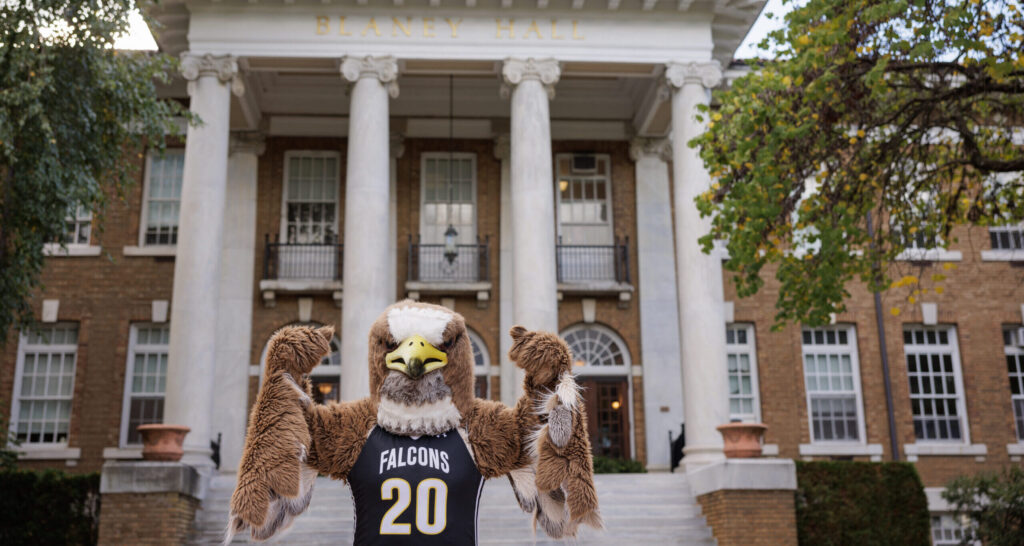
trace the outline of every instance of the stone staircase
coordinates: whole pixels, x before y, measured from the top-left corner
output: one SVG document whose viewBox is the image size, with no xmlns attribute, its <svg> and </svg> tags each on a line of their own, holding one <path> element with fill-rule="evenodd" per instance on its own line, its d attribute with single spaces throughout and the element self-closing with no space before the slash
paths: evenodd
<svg viewBox="0 0 1024 546">
<path fill-rule="evenodd" d="M 606 528 L 603 534 L 584 528 L 575 542 L 581 544 L 613 544 L 621 546 L 680 544 L 716 545 L 684 474 L 651 473 L 638 474 L 596 475 L 595 480 Z M 310 508 L 298 518 L 286 534 L 268 543 L 273 544 L 351 544 L 353 535 L 354 519 L 350 490 L 343 483 L 318 477 Z M 530 516 L 522 512 L 516 503 L 507 478 L 486 481 L 482 495 L 479 520 L 479 536 L 481 544 L 558 544 L 564 541 L 551 541 L 541 532 L 534 538 Z M 220 544 L 226 523 L 229 499 L 234 486 L 234 476 L 219 475 L 213 478 L 208 495 L 197 515 L 197 528 L 192 544 Z M 234 544 L 251 542 L 246 534 L 235 538 Z"/>
</svg>

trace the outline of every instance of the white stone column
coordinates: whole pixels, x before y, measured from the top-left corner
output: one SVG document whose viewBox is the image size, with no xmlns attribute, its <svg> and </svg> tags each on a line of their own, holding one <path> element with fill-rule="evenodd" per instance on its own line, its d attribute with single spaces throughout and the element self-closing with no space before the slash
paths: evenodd
<svg viewBox="0 0 1024 546">
<path fill-rule="evenodd" d="M 191 430 L 185 440 L 183 462 L 206 468 L 212 467 L 210 443 L 214 436 L 211 429 L 217 350 L 217 318 L 228 160 L 230 96 L 232 87 L 239 88 L 237 61 L 231 56 L 194 55 L 186 53 L 182 58 L 181 71 L 188 83 L 191 111 L 200 117 L 203 123 L 188 126 L 186 141 L 172 297 L 170 342 L 165 397 L 164 423 L 189 426 Z"/>
<path fill-rule="evenodd" d="M 529 329 L 558 332 L 557 287 L 555 253 L 555 221 L 549 103 L 560 75 L 560 65 L 553 59 L 530 59 L 506 59 L 501 72 L 505 83 L 511 90 L 511 151 L 510 180 L 512 245 L 513 322 Z"/>
<path fill-rule="evenodd" d="M 508 353 L 511 348 L 512 340 L 508 333 L 511 327 L 515 325 L 513 305 L 514 298 L 513 267 L 513 223 L 511 214 L 510 143 L 510 134 L 502 134 L 494 142 L 494 157 L 500 161 L 500 178 L 499 291 L 499 347 L 500 379 L 500 400 L 507 405 L 513 406 L 522 392 L 522 371 L 514 365 L 508 357 Z"/>
<path fill-rule="evenodd" d="M 223 434 L 220 450 L 222 472 L 235 472 L 241 457 L 247 423 L 248 408 L 249 366 L 254 363 L 251 356 L 254 274 L 257 241 L 256 230 L 256 210 L 258 175 L 258 158 L 265 148 L 263 135 L 257 132 L 232 134 L 230 142 L 221 262 L 217 331 L 217 352 L 214 382 L 215 397 L 211 435 Z"/>
<path fill-rule="evenodd" d="M 397 61 L 392 57 L 345 57 L 341 64 L 341 75 L 351 84 L 345 194 L 344 251 L 341 350 L 342 358 L 341 399 L 352 400 L 369 395 L 368 368 L 368 337 L 371 324 L 390 302 L 391 288 L 387 285 L 394 276 L 387 274 L 390 263 L 387 240 L 390 230 L 389 97 L 397 97 Z"/>
<path fill-rule="evenodd" d="M 398 161 L 404 154 L 404 136 L 395 134 L 390 137 L 390 142 L 389 211 L 389 242 L 388 247 L 389 253 L 388 280 L 389 284 L 388 297 L 389 303 L 397 300 L 397 256 L 398 252 L 397 231 L 397 195 Z"/>
<path fill-rule="evenodd" d="M 639 283 L 640 340 L 643 351 L 644 390 L 646 431 L 647 467 L 653 470 L 668 470 L 671 462 L 668 432 L 678 436 L 683 418 L 682 370 L 680 364 L 679 322 L 675 259 L 669 250 L 674 248 L 673 232 L 665 227 L 672 225 L 668 162 L 672 157 L 672 145 L 668 139 L 637 138 L 631 143 L 630 154 L 635 163 L 637 236 Z"/>
<path fill-rule="evenodd" d="M 686 431 L 685 464 L 687 471 L 724 459 L 722 437 L 715 427 L 728 422 L 728 401 L 721 262 L 719 256 L 703 254 L 697 239 L 710 231 L 710 218 L 701 218 L 693 199 L 710 187 L 710 176 L 704 167 L 697 150 L 687 146 L 687 142 L 701 133 L 705 127 L 695 119 L 698 105 L 709 103 L 709 90 L 721 82 L 721 70 L 718 62 L 713 62 L 668 63 L 665 74 L 666 82 L 672 90 L 673 176 L 674 189 L 676 259 Z"/>
</svg>

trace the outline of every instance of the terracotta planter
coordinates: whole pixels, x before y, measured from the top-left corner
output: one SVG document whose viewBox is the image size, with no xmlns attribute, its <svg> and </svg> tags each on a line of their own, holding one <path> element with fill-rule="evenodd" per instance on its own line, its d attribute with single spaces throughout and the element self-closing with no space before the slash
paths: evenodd
<svg viewBox="0 0 1024 546">
<path fill-rule="evenodd" d="M 138 425 L 137 429 L 142 436 L 143 446 L 142 455 L 144 460 L 155 461 L 168 461 L 175 462 L 180 460 L 183 455 L 183 442 L 185 437 L 190 430 L 188 426 L 163 424 Z"/>
<path fill-rule="evenodd" d="M 718 431 L 722 434 L 724 442 L 724 452 L 727 458 L 752 458 L 762 456 L 761 438 L 768 426 L 760 423 L 729 423 L 717 427 Z"/>
</svg>

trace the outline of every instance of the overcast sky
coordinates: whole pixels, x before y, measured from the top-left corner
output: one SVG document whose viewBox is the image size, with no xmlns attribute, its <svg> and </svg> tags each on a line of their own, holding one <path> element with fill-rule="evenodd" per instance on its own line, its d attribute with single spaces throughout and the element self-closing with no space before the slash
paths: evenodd
<svg viewBox="0 0 1024 546">
<path fill-rule="evenodd" d="M 765 8 L 736 52 L 735 58 L 742 59 L 756 56 L 756 45 L 769 32 L 782 25 L 782 14 L 792 6 L 792 1 L 786 6 L 782 7 L 782 0 L 768 0 Z M 121 49 L 156 49 L 156 44 L 149 30 L 141 16 L 136 12 L 131 15 L 131 29 L 130 33 L 117 41 L 115 46 Z M 765 18 L 765 13 L 772 13 L 776 16 L 772 19 Z"/>
</svg>

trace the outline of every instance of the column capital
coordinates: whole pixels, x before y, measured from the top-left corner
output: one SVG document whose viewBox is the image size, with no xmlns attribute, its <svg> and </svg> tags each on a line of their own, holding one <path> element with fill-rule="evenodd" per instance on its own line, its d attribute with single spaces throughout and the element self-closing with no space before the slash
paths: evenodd
<svg viewBox="0 0 1024 546">
<path fill-rule="evenodd" d="M 239 97 L 244 93 L 244 85 L 240 75 L 237 57 L 230 55 L 197 54 L 190 52 L 183 52 L 180 57 L 180 74 L 191 84 L 201 77 L 215 77 L 222 83 L 230 83 L 232 92 Z"/>
<path fill-rule="evenodd" d="M 511 138 L 508 133 L 504 133 L 497 136 L 494 141 L 493 153 L 495 158 L 499 160 L 506 160 L 511 158 Z"/>
<path fill-rule="evenodd" d="M 392 56 L 347 56 L 342 59 L 340 66 L 340 71 L 343 78 L 350 83 L 354 83 L 363 78 L 375 78 L 385 86 L 391 98 L 398 98 L 399 88 L 397 83 L 398 67 L 396 58 Z"/>
<path fill-rule="evenodd" d="M 503 62 L 502 71 L 502 78 L 505 86 L 514 87 L 526 80 L 539 80 L 548 93 L 549 99 L 554 99 L 554 85 L 559 82 L 561 70 L 559 62 L 552 58 L 539 59 L 531 58 L 524 59 L 518 58 L 508 58 Z M 507 90 L 503 88 L 503 95 L 507 94 Z"/>
<path fill-rule="evenodd" d="M 632 139 L 630 147 L 630 157 L 634 161 L 649 157 L 655 157 L 665 162 L 672 161 L 672 143 L 670 139 L 666 138 L 655 138 L 639 137 Z"/>
<path fill-rule="evenodd" d="M 673 62 L 667 63 L 664 75 L 666 84 L 677 89 L 688 83 L 700 84 L 709 89 L 716 87 L 721 83 L 722 77 L 721 64 L 716 60 L 705 62 Z"/>
<path fill-rule="evenodd" d="M 260 131 L 235 131 L 231 133 L 229 148 L 231 154 L 240 153 L 249 153 L 258 156 L 262 155 L 265 151 L 265 142 L 266 138 L 264 133 Z"/>
</svg>

